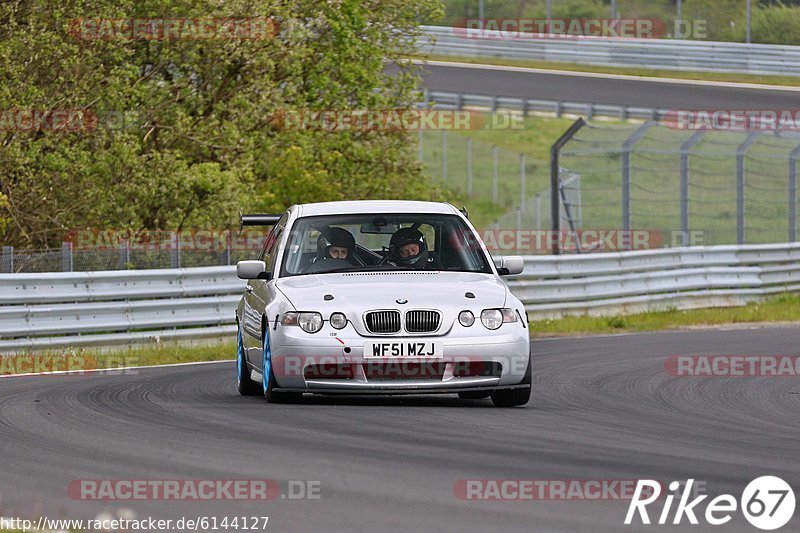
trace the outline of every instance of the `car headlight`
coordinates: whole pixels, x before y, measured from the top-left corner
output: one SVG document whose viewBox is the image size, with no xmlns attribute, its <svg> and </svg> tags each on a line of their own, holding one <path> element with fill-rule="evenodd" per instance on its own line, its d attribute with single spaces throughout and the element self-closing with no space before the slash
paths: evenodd
<svg viewBox="0 0 800 533">
<path fill-rule="evenodd" d="M 469 327 L 474 324 L 475 320 L 474 314 L 470 310 L 465 310 L 459 313 L 458 318 L 460 324 L 465 327 Z"/>
<path fill-rule="evenodd" d="M 323 322 L 322 315 L 317 312 L 288 312 L 283 315 L 281 323 L 284 326 L 299 325 L 302 330 L 308 333 L 316 333 L 322 328 Z"/>
<path fill-rule="evenodd" d="M 345 327 L 348 323 L 346 316 L 340 312 L 336 312 L 331 315 L 329 320 L 332 327 L 336 329 L 341 329 Z"/>
<path fill-rule="evenodd" d="M 481 322 L 487 329 L 494 330 L 498 329 L 504 323 L 512 323 L 518 321 L 513 309 L 503 308 L 505 309 L 486 309 L 481 312 Z"/>
</svg>

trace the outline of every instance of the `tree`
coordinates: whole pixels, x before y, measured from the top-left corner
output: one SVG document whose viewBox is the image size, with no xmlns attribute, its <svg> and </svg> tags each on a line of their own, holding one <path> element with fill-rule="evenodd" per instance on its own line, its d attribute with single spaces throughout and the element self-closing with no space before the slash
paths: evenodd
<svg viewBox="0 0 800 533">
<path fill-rule="evenodd" d="M 239 209 L 279 211 L 294 202 L 375 197 L 429 197 L 416 160 L 410 133 L 400 131 L 299 131 L 277 128 L 272 117 L 287 110 L 406 109 L 416 101 L 416 71 L 401 59 L 411 53 L 418 20 L 437 12 L 435 0 L 339 0 L 321 1 L 176 0 L 168 5 L 158 0 L 11 0 L 0 4 L 0 243 L 36 247 L 59 243 L 67 230 L 85 226 L 139 230 L 232 225 Z M 127 26 L 107 24 L 112 19 L 175 19 L 181 17 L 206 22 L 221 16 L 265 22 L 256 38 L 204 38 L 199 25 L 176 39 L 124 38 Z M 24 113 L 55 111 L 78 116 L 76 131 L 56 131 L 56 127 L 21 128 Z M 384 62 L 396 63 L 397 76 L 387 75 Z"/>
</svg>

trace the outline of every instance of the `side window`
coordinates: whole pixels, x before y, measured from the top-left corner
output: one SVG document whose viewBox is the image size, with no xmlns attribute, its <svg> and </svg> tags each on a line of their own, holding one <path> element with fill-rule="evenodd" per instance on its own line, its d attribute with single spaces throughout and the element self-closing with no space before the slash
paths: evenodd
<svg viewBox="0 0 800 533">
<path fill-rule="evenodd" d="M 275 264 L 276 254 L 275 252 L 288 217 L 288 214 L 284 214 L 282 218 L 278 221 L 266 238 L 260 257 L 267 265 L 267 270 L 271 272 Z"/>
</svg>

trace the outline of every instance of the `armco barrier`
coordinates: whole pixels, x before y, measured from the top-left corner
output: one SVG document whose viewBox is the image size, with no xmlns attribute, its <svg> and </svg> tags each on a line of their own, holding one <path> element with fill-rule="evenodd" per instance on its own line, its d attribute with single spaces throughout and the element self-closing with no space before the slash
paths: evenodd
<svg viewBox="0 0 800 533">
<path fill-rule="evenodd" d="M 522 37 L 509 38 L 496 31 L 484 31 L 481 38 L 467 37 L 466 30 L 437 26 L 424 26 L 425 33 L 419 40 L 420 51 L 444 56 L 477 57 L 587 64 L 606 66 L 701 72 L 711 71 L 763 75 L 800 76 L 800 46 L 791 46 L 666 39 L 640 39 L 589 37 L 559 38 L 537 37 L 533 34 Z"/>
<path fill-rule="evenodd" d="M 234 310 L 244 287 L 244 282 L 236 277 L 234 267 L 205 267 L 207 268 L 0 275 L 0 351 L 15 351 L 38 348 L 96 345 L 101 346 L 162 340 L 200 339 L 235 333 Z"/>
<path fill-rule="evenodd" d="M 0 275 L 0 352 L 87 345 L 101 346 L 160 340 L 199 339 L 227 335 L 232 338 L 235 331 L 234 311 L 245 284 L 237 278 L 233 267 L 166 270 Z M 728 306 L 739 305 L 774 294 L 800 291 L 800 243 L 762 245 L 703 247 L 580 255 L 526 257 L 524 273 L 507 281 L 513 292 L 523 301 L 530 316 L 539 318 L 567 314 L 611 314 L 659 309 Z"/>
</svg>

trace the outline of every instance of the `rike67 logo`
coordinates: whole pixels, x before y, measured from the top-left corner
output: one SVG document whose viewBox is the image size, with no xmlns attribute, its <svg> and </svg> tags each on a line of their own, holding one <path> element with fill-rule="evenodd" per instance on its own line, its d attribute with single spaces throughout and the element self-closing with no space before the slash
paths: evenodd
<svg viewBox="0 0 800 533">
<path fill-rule="evenodd" d="M 685 518 L 692 525 L 699 524 L 698 515 L 711 525 L 717 526 L 726 524 L 732 520 L 732 515 L 740 508 L 746 519 L 751 525 L 761 530 L 775 530 L 787 524 L 793 518 L 796 502 L 794 493 L 790 485 L 780 478 L 772 476 L 764 476 L 751 481 L 744 490 L 739 501 L 733 495 L 725 494 L 716 497 L 707 503 L 704 514 L 700 512 L 700 505 L 709 496 L 705 495 L 697 496 L 690 501 L 694 479 L 689 479 L 685 485 L 685 489 L 681 490 L 683 484 L 676 481 L 671 482 L 662 508 L 656 523 L 660 525 L 670 524 L 677 525 Z M 629 507 L 624 523 L 628 525 L 632 524 L 637 513 L 642 524 L 648 525 L 652 523 L 647 507 L 661 498 L 662 483 L 652 480 L 639 480 Z M 670 523 L 673 502 L 677 496 L 679 500 Z"/>
</svg>

